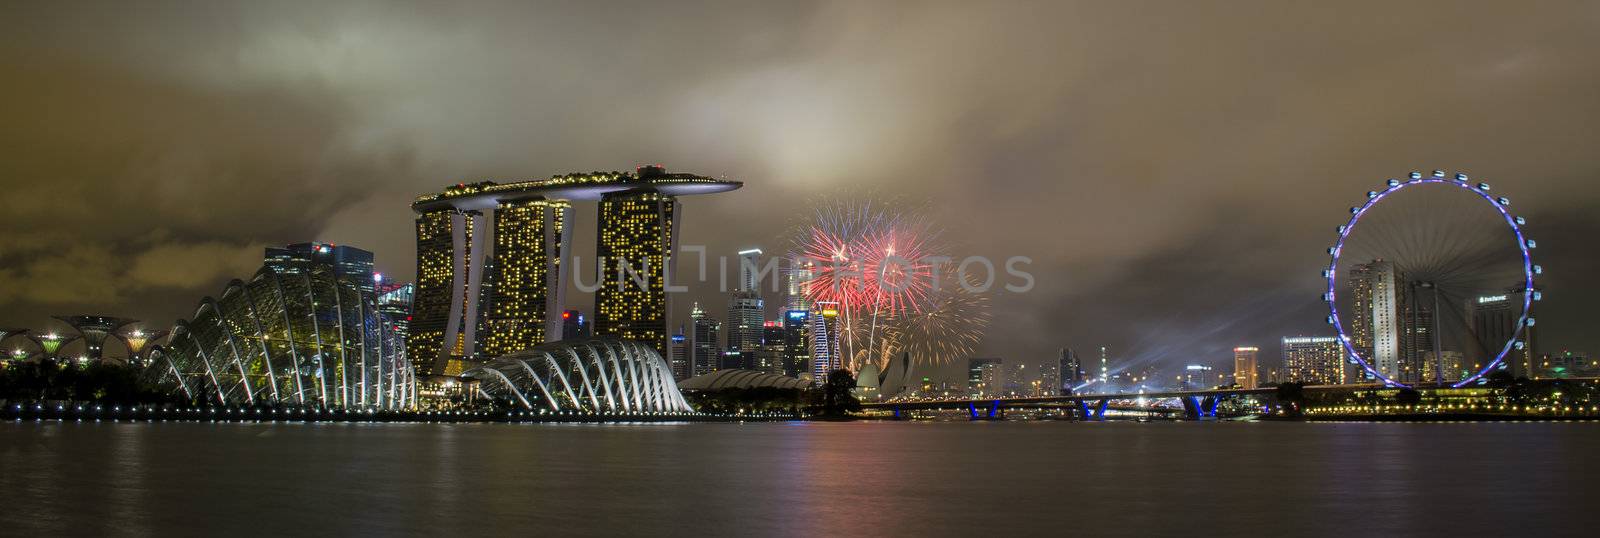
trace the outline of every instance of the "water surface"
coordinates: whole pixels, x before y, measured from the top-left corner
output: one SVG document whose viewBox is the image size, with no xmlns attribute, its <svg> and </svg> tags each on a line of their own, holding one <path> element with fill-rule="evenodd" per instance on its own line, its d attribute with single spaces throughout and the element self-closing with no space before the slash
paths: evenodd
<svg viewBox="0 0 1600 538">
<path fill-rule="evenodd" d="M 0 528 L 6 536 L 65 535 L 424 535 L 637 534 L 666 535 L 959 535 L 1214 536 L 1591 535 L 1600 525 L 1600 423 L 884 423 L 651 424 L 647 425 L 66 423 L 0 423 Z"/>
</svg>

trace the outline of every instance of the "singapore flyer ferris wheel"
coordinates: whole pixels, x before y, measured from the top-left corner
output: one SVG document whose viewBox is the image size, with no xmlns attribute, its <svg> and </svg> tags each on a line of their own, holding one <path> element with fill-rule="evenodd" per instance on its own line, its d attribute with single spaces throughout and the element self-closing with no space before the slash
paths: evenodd
<svg viewBox="0 0 1600 538">
<path fill-rule="evenodd" d="M 1376 382 L 1392 386 L 1426 385 L 1458 387 L 1479 381 L 1495 370 L 1529 363 L 1535 322 L 1531 307 L 1542 298 L 1534 280 L 1544 270 L 1532 260 L 1536 242 L 1524 234 L 1525 219 L 1512 214 L 1510 200 L 1494 193 L 1490 184 L 1470 180 L 1466 174 L 1449 175 L 1436 169 L 1431 175 L 1413 171 L 1407 179 L 1390 179 L 1381 189 L 1366 192 L 1366 202 L 1350 208 L 1350 219 L 1338 228 L 1337 242 L 1327 250 L 1332 259 L 1323 273 L 1326 283 L 1323 299 L 1329 306 L 1328 322 L 1334 327 L 1347 359 L 1344 383 Z"/>
</svg>

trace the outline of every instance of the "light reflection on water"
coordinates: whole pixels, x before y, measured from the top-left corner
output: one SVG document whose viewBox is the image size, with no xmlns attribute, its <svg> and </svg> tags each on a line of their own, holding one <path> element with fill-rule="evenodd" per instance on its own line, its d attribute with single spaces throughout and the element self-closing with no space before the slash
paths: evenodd
<svg viewBox="0 0 1600 538">
<path fill-rule="evenodd" d="M 273 535 L 311 531 L 321 534 L 519 534 L 538 533 L 690 535 L 946 535 L 1002 534 L 1164 535 L 1507 535 L 1582 534 L 1599 522 L 1600 423 L 1314 424 L 1284 423 L 859 423 L 588 425 L 34 423 L 0 424 L 0 527 L 6 535 Z"/>
</svg>

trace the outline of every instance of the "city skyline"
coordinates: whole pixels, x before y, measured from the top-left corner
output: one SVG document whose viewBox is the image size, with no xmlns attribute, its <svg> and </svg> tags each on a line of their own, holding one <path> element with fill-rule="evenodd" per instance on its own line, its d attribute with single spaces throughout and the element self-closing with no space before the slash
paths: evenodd
<svg viewBox="0 0 1600 538">
<path fill-rule="evenodd" d="M 58 38 L 71 13 L 18 13 L 37 28 L 16 30 L 15 50 L 76 67 L 45 72 L 15 64 L 37 84 L 3 90 L 12 102 L 40 103 L 18 113 L 14 130 L 32 148 L 6 169 L 13 195 L 0 273 L 16 284 L 0 292 L 0 326 L 46 328 L 51 315 L 84 313 L 142 319 L 149 329 L 164 329 L 229 280 L 251 276 L 265 246 L 314 241 L 367 248 L 390 279 L 414 282 L 414 229 L 404 205 L 443 184 L 650 163 L 747 181 L 742 191 L 692 202 L 681 232 L 718 256 L 757 246 L 778 252 L 784 231 L 808 197 L 870 188 L 925 197 L 963 255 L 1030 256 L 1040 285 L 1031 294 L 994 296 L 995 321 L 975 354 L 1037 364 L 1053 360 L 1057 349 L 1110 347 L 1126 366 L 1227 362 L 1235 346 L 1259 346 L 1273 358 L 1272 342 L 1287 335 L 1325 334 L 1315 275 L 1343 210 L 1388 176 L 1437 167 L 1472 172 L 1514 197 L 1544 245 L 1538 256 L 1550 269 L 1539 336 L 1545 351 L 1597 351 L 1582 306 L 1600 299 L 1600 291 L 1577 280 L 1600 266 L 1586 241 L 1600 226 L 1585 210 L 1598 200 L 1582 183 L 1597 170 L 1576 156 L 1594 144 L 1594 110 L 1525 105 L 1515 94 L 1558 95 L 1594 86 L 1595 72 L 1561 68 L 1593 47 L 1586 33 L 1520 29 L 1493 21 L 1551 19 L 1533 9 L 1450 14 L 1456 27 L 1496 29 L 1496 46 L 1461 41 L 1447 51 L 1415 48 L 1395 28 L 1437 23 L 1435 10 L 1401 6 L 1385 23 L 1320 11 L 1330 24 L 1302 29 L 1283 51 L 1259 52 L 1284 36 L 1269 25 L 1247 25 L 1211 41 L 1206 70 L 1163 69 L 1154 84 L 1119 70 L 1112 57 L 1086 51 L 1111 48 L 1142 62 L 1180 52 L 1199 32 L 1182 27 L 1154 39 L 1080 29 L 1086 46 L 1061 45 L 1083 70 L 1042 69 L 1022 54 L 1032 43 L 1015 37 L 997 37 L 973 55 L 952 54 L 936 68 L 902 61 L 938 44 L 909 33 L 875 45 L 861 30 L 818 26 L 822 14 L 880 20 L 891 10 L 869 6 L 789 6 L 784 13 L 736 11 L 716 14 L 736 38 L 758 43 L 747 53 L 693 45 L 666 53 L 661 64 L 608 63 L 602 51 L 579 52 L 575 62 L 606 65 L 586 92 L 511 83 L 486 96 L 449 81 L 417 86 L 366 46 L 345 57 L 310 54 L 343 46 L 322 32 L 359 27 L 354 13 L 329 17 L 305 8 L 240 12 L 219 5 L 205 10 L 239 19 L 240 33 L 213 33 L 158 7 L 64 47 Z M 662 90 L 625 108 L 631 122 L 672 127 L 609 134 L 583 113 L 615 120 L 604 104 L 640 96 L 603 82 L 631 79 L 648 72 Z M 1003 102 L 931 87 L 952 74 L 979 81 L 1042 72 L 1050 83 L 1012 86 Z M 814 95 L 787 93 L 786 77 L 841 81 L 808 89 L 849 111 L 880 110 L 877 122 L 829 113 Z M 497 73 L 549 69 L 534 55 L 485 54 L 472 68 Z M 714 289 L 694 289 L 676 303 L 667 327 L 688 324 L 688 305 L 696 300 L 719 316 L 727 298 Z M 475 46 L 432 31 L 437 49 L 394 43 L 434 69 L 452 71 L 434 52 Z M 1156 13 L 1106 13 L 1107 28 L 1148 18 L 1197 17 L 1215 27 L 1229 22 L 1175 8 Z M 972 12 L 940 7 L 914 21 L 929 31 L 958 27 Z M 772 90 L 790 100 L 750 101 L 746 93 L 701 92 L 705 80 Z M 829 70 L 829 60 L 862 51 L 897 70 Z M 402 106 L 413 101 L 461 104 L 468 114 L 456 122 Z M 980 15 L 991 26 L 1032 27 L 1041 18 L 1002 9 Z M 167 113 L 178 134 L 161 140 L 134 109 Z M 599 27 L 604 21 L 578 11 L 569 29 L 546 28 L 549 38 Z M 1356 71 L 1395 82 L 1379 95 L 1343 76 Z M 485 35 L 530 48 L 542 40 L 490 26 Z M 142 40 L 128 28 L 184 30 L 171 41 Z M 577 136 L 552 138 L 531 127 L 547 116 Z M 112 91 L 93 96 L 68 89 L 81 80 L 104 80 Z M 193 50 L 221 50 L 253 60 L 225 66 Z M 1304 79 L 1259 79 L 1261 64 L 1292 70 Z M 170 166 L 137 159 L 111 140 L 139 141 L 138 151 Z M 113 200 L 149 208 L 138 212 L 99 212 Z M 162 67 L 121 77 L 159 53 Z M 657 31 L 644 29 L 617 39 L 629 47 Z M 1250 148 L 1250 159 L 1217 158 L 1237 145 Z M 779 296 L 766 296 L 765 320 L 777 319 Z M 887 97 L 910 87 L 920 96 L 900 105 Z M 247 149 L 228 142 L 248 131 L 260 142 Z M 594 216 L 577 211 L 574 226 L 594 230 Z M 100 123 L 66 110 L 96 110 L 110 120 Z M 593 246 L 577 240 L 574 255 L 593 260 Z M 1329 99 L 1363 113 L 1330 114 Z M 979 114 L 992 119 L 976 129 L 959 121 Z M 355 92 L 377 92 L 370 102 L 347 102 Z M 677 14 L 643 5 L 644 13 L 669 19 Z M 400 10 L 388 22 L 402 23 L 419 14 Z M 777 61 L 776 73 L 744 54 Z M 72 163 L 49 157 L 66 152 L 84 155 Z M 1243 139 L 1208 136 L 1223 126 Z M 567 305 L 592 314 L 594 305 L 578 300 Z M 194 113 L 191 102 L 206 103 L 213 115 Z M 985 156 L 1015 152 L 1003 164 Z"/>
</svg>

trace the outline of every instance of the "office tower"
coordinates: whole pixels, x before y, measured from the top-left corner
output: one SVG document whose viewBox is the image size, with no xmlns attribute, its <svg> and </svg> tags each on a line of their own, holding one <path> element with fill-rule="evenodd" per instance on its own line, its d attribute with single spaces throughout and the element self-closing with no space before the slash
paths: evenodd
<svg viewBox="0 0 1600 538">
<path fill-rule="evenodd" d="M 1062 385 L 1061 366 L 1059 362 L 1048 361 L 1039 366 L 1039 381 L 1034 385 L 1033 396 L 1054 396 L 1060 394 L 1060 390 Z"/>
<path fill-rule="evenodd" d="M 1541 376 L 1540 363 L 1536 350 L 1535 326 L 1522 327 L 1520 350 L 1512 340 L 1521 321 L 1520 316 L 1525 299 L 1522 287 L 1515 287 L 1498 294 L 1483 295 L 1471 300 L 1469 307 L 1471 330 L 1483 349 L 1477 350 L 1466 360 L 1480 367 L 1502 351 L 1507 344 L 1511 345 L 1504 358 L 1506 369 L 1512 376 L 1536 379 Z"/>
<path fill-rule="evenodd" d="M 814 304 L 810 317 L 811 321 L 810 329 L 813 384 L 819 385 L 825 383 L 829 372 L 842 367 L 839 342 L 838 302 L 821 301 Z"/>
<path fill-rule="evenodd" d="M 997 358 L 968 358 L 968 395 L 974 397 L 984 397 L 998 395 L 1001 389 L 1001 360 Z"/>
<path fill-rule="evenodd" d="M 692 332 L 690 336 L 691 362 L 693 376 L 705 375 L 719 369 L 720 347 L 718 343 L 720 328 L 720 322 L 706 315 L 696 302 L 691 311 Z"/>
<path fill-rule="evenodd" d="M 1351 313 L 1353 347 L 1363 352 L 1365 357 L 1378 372 L 1387 377 L 1399 380 L 1404 370 L 1402 362 L 1403 348 L 1402 305 L 1403 293 L 1397 288 L 1401 279 L 1393 263 L 1381 260 L 1375 260 L 1365 264 L 1358 264 L 1350 270 L 1355 311 Z M 1370 349 L 1370 353 L 1363 350 Z"/>
<path fill-rule="evenodd" d="M 1061 348 L 1059 360 L 1058 360 L 1061 382 L 1058 386 L 1061 394 L 1069 394 L 1078 386 L 1085 382 L 1085 372 L 1075 351 L 1070 348 Z"/>
<path fill-rule="evenodd" d="M 1338 337 L 1285 337 L 1281 338 L 1282 360 L 1285 373 L 1283 381 L 1304 383 L 1314 385 L 1343 384 L 1355 381 L 1345 379 L 1343 350 Z"/>
<path fill-rule="evenodd" d="M 536 199 L 507 201 L 499 203 L 493 213 L 492 251 L 488 281 L 482 284 L 486 298 L 481 356 L 487 359 L 498 357 L 557 339 L 561 333 L 566 271 L 571 264 L 563 262 L 571 252 L 564 252 L 570 242 L 572 206 L 567 202 Z"/>
<path fill-rule="evenodd" d="M 681 326 L 671 338 L 671 346 L 669 364 L 675 380 L 679 382 L 692 376 L 692 369 L 687 338 Z"/>
<path fill-rule="evenodd" d="M 467 361 L 477 361 L 565 334 L 567 320 L 556 319 L 563 310 L 565 280 L 584 267 L 570 256 L 572 201 L 598 201 L 597 264 L 589 266 L 600 275 L 593 332 L 647 343 L 665 358 L 668 344 L 665 275 L 675 245 L 680 196 L 724 192 L 742 187 L 742 183 L 686 174 L 669 174 L 659 166 L 644 166 L 633 172 L 598 172 L 566 174 L 538 181 L 459 183 L 439 193 L 421 195 L 411 205 L 416 214 L 418 276 L 409 344 L 420 375 L 456 374 Z"/>
<path fill-rule="evenodd" d="M 409 333 L 409 325 L 415 285 L 410 283 L 398 283 L 378 282 L 377 309 L 390 323 L 397 336 L 403 341 Z"/>
<path fill-rule="evenodd" d="M 755 354 L 754 369 L 777 375 L 785 375 L 785 365 L 787 356 L 786 351 L 786 333 L 785 326 L 779 321 L 769 321 L 764 324 L 762 342 L 760 348 Z"/>
<path fill-rule="evenodd" d="M 1192 389 L 1207 389 L 1212 387 L 1212 367 L 1204 365 L 1195 364 L 1185 365 L 1184 375 L 1182 377 L 1182 382 L 1185 388 Z"/>
<path fill-rule="evenodd" d="M 785 273 L 786 280 L 785 297 L 785 310 L 790 311 L 808 311 L 812 308 L 806 292 L 806 286 L 814 276 L 813 269 L 813 261 L 795 261 L 791 260 L 789 269 Z"/>
<path fill-rule="evenodd" d="M 785 376 L 798 377 L 807 371 L 811 361 L 811 347 L 807 345 L 809 312 L 804 310 L 788 310 L 783 319 L 783 338 L 785 357 L 783 367 Z"/>
<path fill-rule="evenodd" d="M 728 349 L 751 355 L 760 350 L 762 343 L 764 319 L 764 301 L 759 294 L 757 269 L 762 251 L 759 249 L 748 249 L 739 252 L 738 287 L 730 298 L 727 320 L 728 326 Z"/>
<path fill-rule="evenodd" d="M 1022 363 L 1005 363 L 1001 369 L 1002 374 L 1001 385 L 1002 388 L 1001 395 L 1008 396 L 1020 396 L 1026 393 L 1024 388 L 1027 384 L 1027 376 L 1026 365 Z"/>
<path fill-rule="evenodd" d="M 348 278 L 368 296 L 374 295 L 376 291 L 373 253 L 359 248 L 328 243 L 308 242 L 291 244 L 284 247 L 266 247 L 264 255 L 264 265 L 281 274 L 301 274 L 307 272 L 312 265 L 320 265 L 330 268 L 336 277 Z"/>
<path fill-rule="evenodd" d="M 590 326 L 586 317 L 581 311 L 575 310 L 564 310 L 561 315 L 562 321 L 562 326 L 560 339 L 564 340 L 571 339 L 587 338 L 591 336 Z"/>
<path fill-rule="evenodd" d="M 1259 383 L 1258 358 L 1258 347 L 1235 347 L 1234 352 L 1234 367 L 1233 376 L 1234 384 L 1243 389 L 1253 389 L 1258 387 Z"/>
</svg>

